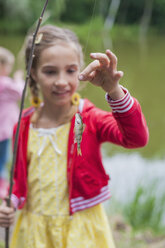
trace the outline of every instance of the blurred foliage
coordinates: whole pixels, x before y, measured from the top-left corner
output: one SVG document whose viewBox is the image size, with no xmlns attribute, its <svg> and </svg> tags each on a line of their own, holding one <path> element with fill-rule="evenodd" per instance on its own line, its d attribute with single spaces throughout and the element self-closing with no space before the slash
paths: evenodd
<svg viewBox="0 0 165 248">
<path fill-rule="evenodd" d="M 4 242 L 0 241 L 0 248 L 4 248 Z"/>
<path fill-rule="evenodd" d="M 56 0 L 52 1 L 49 1 L 47 9 L 49 13 L 50 19 L 49 21 L 62 21 L 73 23 L 82 23 L 88 21 L 94 12 L 94 16 L 100 16 L 104 21 L 108 13 L 112 0 Z M 41 12 L 42 8 L 44 4 L 44 0 L 5 0 L 0 0 L 0 31 L 7 32 L 15 31 L 23 32 L 28 30 L 39 16 Z M 132 24 L 136 25 L 140 23 L 144 10 L 146 0 L 122 0 L 116 17 L 116 23 L 121 24 L 128 25 Z M 165 21 L 165 0 L 154 0 L 153 3 L 152 10 L 151 25 L 156 27 L 160 30 L 164 31 Z"/>
<path fill-rule="evenodd" d="M 165 25 L 165 1 L 163 0 L 155 0 L 154 7 L 154 9 L 152 17 L 151 24 L 152 24 L 156 26 L 162 30 L 164 33 L 165 27 L 164 29 Z"/>
<path fill-rule="evenodd" d="M 89 19 L 91 16 L 93 12 L 93 9 L 96 3 L 95 0 L 78 0 L 80 1 L 74 0 L 66 0 L 66 7 L 65 11 L 61 14 L 61 20 L 63 21 L 67 21 L 72 22 L 81 23 Z M 95 8 L 95 14 L 99 13 L 98 12 L 97 8 L 96 10 Z M 98 6 L 97 7 L 98 9 Z"/>
<path fill-rule="evenodd" d="M 156 233 L 165 231 L 165 228 L 162 222 L 164 215 L 165 199 L 165 195 L 163 195 L 159 197 L 156 192 L 156 184 L 155 182 L 151 185 L 147 185 L 147 189 L 143 186 L 138 187 L 133 199 L 129 201 L 125 207 L 124 213 L 127 219 L 127 220 L 135 230 L 146 229 L 150 229 Z"/>
<path fill-rule="evenodd" d="M 28 0 L 5 0 L 7 1 L 0 0 L 0 31 L 3 32 L 7 31 L 12 32 L 12 31 L 17 32 L 15 31 L 22 32 L 22 33 L 27 31 L 34 23 L 39 17 L 43 8 L 45 0 L 38 1 Z M 65 0 L 62 0 L 58 1 L 49 1 L 47 12 L 48 12 L 50 17 L 55 21 L 55 20 L 60 18 L 61 13 L 64 11 L 65 7 Z"/>
</svg>

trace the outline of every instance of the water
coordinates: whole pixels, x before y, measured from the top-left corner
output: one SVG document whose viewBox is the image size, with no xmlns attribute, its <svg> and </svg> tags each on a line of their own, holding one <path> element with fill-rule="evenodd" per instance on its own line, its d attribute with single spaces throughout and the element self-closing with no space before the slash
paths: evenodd
<svg viewBox="0 0 165 248">
<path fill-rule="evenodd" d="M 165 86 L 165 58 L 164 54 L 165 50 L 165 36 L 156 36 L 148 37 L 146 44 L 142 44 L 134 39 L 130 40 L 127 40 L 120 37 L 113 42 L 113 50 L 118 58 L 118 69 L 124 71 L 124 76 L 120 83 L 129 89 L 130 93 L 139 100 L 149 128 L 150 136 L 149 144 L 144 148 L 135 150 L 144 157 L 151 159 L 152 158 L 165 158 L 165 133 L 164 129 L 165 125 L 165 117 L 164 110 L 165 102 L 164 98 Z M 24 36 L 9 36 L 5 35 L 0 37 L 0 46 L 5 46 L 13 51 L 17 59 L 17 68 L 22 67 L 23 55 L 18 58 L 18 53 L 22 46 L 24 40 Z M 104 92 L 99 88 L 95 87 L 88 83 L 85 88 L 81 93 L 82 97 L 88 98 L 97 106 L 105 110 L 110 110 L 104 98 Z M 125 149 L 114 146 L 104 146 L 109 156 L 111 156 L 118 152 L 123 153 L 127 152 Z M 97 44 L 93 43 L 90 46 L 90 37 L 87 51 L 94 52 L 100 50 L 102 52 L 103 48 L 100 42 L 100 49 L 96 38 L 95 40 Z M 89 54 L 86 54 L 86 58 L 89 58 Z"/>
<path fill-rule="evenodd" d="M 140 103 L 148 125 L 150 134 L 150 138 L 149 143 L 146 147 L 141 149 L 137 149 L 136 152 L 140 153 L 143 157 L 150 158 L 165 158 L 165 116 L 164 112 L 165 100 L 164 96 L 165 88 L 165 37 L 158 36 L 148 38 L 145 46 L 143 46 L 137 41 L 120 40 L 120 38 L 114 41 L 113 50 L 116 54 L 118 58 L 118 69 L 124 71 L 124 76 L 121 80 L 121 84 L 129 89 L 131 95 L 137 98 Z M 97 106 L 106 110 L 109 110 L 107 104 L 104 100 L 104 92 L 98 88 L 97 88 L 89 84 L 83 92 L 83 96 L 88 98 L 92 100 Z M 117 152 L 126 152 L 126 150 L 114 146 L 106 149 L 109 155 L 113 155 Z"/>
<path fill-rule="evenodd" d="M 109 174 L 111 179 L 109 184 L 112 196 L 109 200 L 105 202 L 105 208 L 109 214 L 115 214 L 122 211 L 123 207 L 125 206 L 134 199 L 137 191 L 140 185 L 144 190 L 143 195 L 144 199 L 148 199 L 146 197 L 154 194 L 157 200 L 155 208 L 161 207 L 163 211 L 163 217 L 161 221 L 164 227 L 165 225 L 165 209 L 163 210 L 164 206 L 160 206 L 160 199 L 165 196 L 165 159 L 161 160 L 156 159 L 152 160 L 145 159 L 137 153 L 133 153 L 131 154 L 117 154 L 111 157 L 104 156 L 103 162 L 107 173 Z"/>
<path fill-rule="evenodd" d="M 111 177 L 110 186 L 111 191 L 113 196 L 119 201 L 125 203 L 134 196 L 139 185 L 144 186 L 146 189 L 152 185 L 156 180 L 157 184 L 157 191 L 159 196 L 161 196 L 163 191 L 165 194 L 165 179 L 164 181 L 165 173 L 165 160 L 150 160 L 142 158 L 138 153 L 134 153 L 130 154 L 119 154 L 112 157 L 104 157 L 103 161 L 105 168 L 107 172 Z"/>
</svg>

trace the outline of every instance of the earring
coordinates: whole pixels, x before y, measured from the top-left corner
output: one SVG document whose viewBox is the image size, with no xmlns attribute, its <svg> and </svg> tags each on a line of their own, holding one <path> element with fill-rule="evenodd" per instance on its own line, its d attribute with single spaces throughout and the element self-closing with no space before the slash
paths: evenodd
<svg viewBox="0 0 165 248">
<path fill-rule="evenodd" d="M 76 91 L 72 96 L 71 99 L 71 103 L 76 106 L 80 105 L 79 104 L 80 98 L 80 93 L 79 95 Z"/>
<path fill-rule="evenodd" d="M 41 100 L 38 96 L 33 96 L 30 98 L 30 102 L 33 107 L 38 108 L 41 104 L 42 101 Z"/>
</svg>

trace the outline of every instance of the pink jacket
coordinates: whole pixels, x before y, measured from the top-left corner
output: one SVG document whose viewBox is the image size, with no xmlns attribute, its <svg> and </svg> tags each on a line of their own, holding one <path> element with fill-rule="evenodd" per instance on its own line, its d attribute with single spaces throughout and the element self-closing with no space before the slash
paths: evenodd
<svg viewBox="0 0 165 248">
<path fill-rule="evenodd" d="M 14 126 L 18 120 L 19 110 L 18 105 L 17 107 L 17 102 L 21 97 L 24 85 L 23 81 L 15 82 L 11 78 L 3 76 L 0 76 L 0 141 L 11 138 L 12 137 L 13 129 Z"/>
<path fill-rule="evenodd" d="M 108 185 L 109 177 L 106 173 L 103 166 L 100 148 L 102 143 L 107 141 L 128 148 L 135 148 L 145 146 L 148 141 L 148 129 L 139 104 L 136 99 L 126 96 L 123 101 L 112 102 L 112 109 L 114 113 L 104 111 L 95 107 L 92 103 L 85 99 L 80 102 L 79 110 L 85 124 L 85 129 L 83 133 L 81 145 L 82 156 L 77 156 L 77 148 L 74 142 L 74 123 L 75 117 L 71 120 L 71 124 L 68 141 L 67 171 L 69 192 L 70 214 L 93 206 L 104 201 L 110 197 L 110 193 Z M 14 175 L 14 184 L 13 193 L 11 198 L 16 208 L 17 207 L 22 208 L 25 204 L 28 191 L 27 182 L 27 148 L 30 120 L 30 118 L 34 110 L 32 107 L 24 111 L 20 127 L 20 134 L 18 144 L 17 156 Z M 117 112 L 118 109 L 121 113 Z M 16 132 L 16 127 L 14 133 Z"/>
</svg>

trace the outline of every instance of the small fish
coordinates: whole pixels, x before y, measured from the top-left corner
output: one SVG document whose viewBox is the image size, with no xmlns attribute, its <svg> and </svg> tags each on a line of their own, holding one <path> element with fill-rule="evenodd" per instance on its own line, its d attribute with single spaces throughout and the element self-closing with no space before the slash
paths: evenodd
<svg viewBox="0 0 165 248">
<path fill-rule="evenodd" d="M 85 128 L 85 124 L 84 126 L 81 115 L 78 113 L 76 113 L 75 116 L 75 124 L 74 128 L 75 138 L 74 142 L 77 143 L 77 151 L 78 155 L 82 155 L 81 149 L 80 147 L 82 139 L 82 135 Z"/>
</svg>

